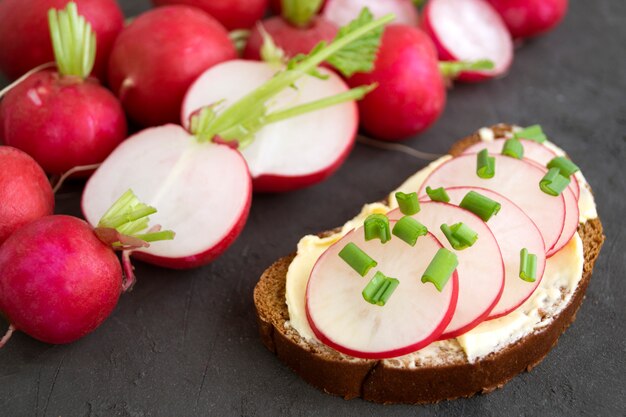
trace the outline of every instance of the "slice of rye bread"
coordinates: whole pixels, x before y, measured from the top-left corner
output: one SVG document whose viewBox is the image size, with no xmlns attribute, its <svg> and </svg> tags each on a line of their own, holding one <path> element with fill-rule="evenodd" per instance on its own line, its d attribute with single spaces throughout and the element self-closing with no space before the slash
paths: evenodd
<svg viewBox="0 0 626 417">
<path fill-rule="evenodd" d="M 309 343 L 288 325 L 289 315 L 285 297 L 286 273 L 295 254 L 279 259 L 264 272 L 255 288 L 254 299 L 261 338 L 264 345 L 306 381 L 325 392 L 348 399 L 360 397 L 366 400 L 383 403 L 430 403 L 489 392 L 501 387 L 513 377 L 524 370 L 528 371 L 540 362 L 557 342 L 558 338 L 573 321 L 581 304 L 592 273 L 593 268 L 604 240 L 602 225 L 598 218 L 579 225 L 578 232 L 583 242 L 584 258 L 583 277 L 567 305 L 555 316 L 543 315 L 543 322 L 549 323 L 500 350 L 470 364 L 456 339 L 438 353 L 438 360 L 418 360 L 408 364 L 400 360 L 363 360 L 344 355 L 320 343 Z M 449 153 L 454 156 L 459 154 L 470 145 L 480 141 L 480 134 L 476 133 L 455 143 Z M 496 138 L 502 137 L 513 129 L 508 125 L 497 125 L 492 127 Z M 319 235 L 329 235 L 335 231 L 329 231 Z"/>
</svg>

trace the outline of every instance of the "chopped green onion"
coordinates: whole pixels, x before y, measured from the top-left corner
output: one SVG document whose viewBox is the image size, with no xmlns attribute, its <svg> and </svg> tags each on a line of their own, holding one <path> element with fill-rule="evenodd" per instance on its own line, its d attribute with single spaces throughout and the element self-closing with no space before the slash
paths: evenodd
<svg viewBox="0 0 626 417">
<path fill-rule="evenodd" d="M 507 139 L 504 144 L 501 153 L 503 155 L 518 159 L 522 159 L 524 155 L 524 148 L 521 142 L 517 139 L 513 138 L 514 139 Z"/>
<path fill-rule="evenodd" d="M 440 227 L 450 244 L 455 250 L 462 250 L 472 246 L 478 238 L 478 233 L 473 230 L 468 226 L 461 222 L 450 226 L 443 224 Z"/>
<path fill-rule="evenodd" d="M 547 169 L 558 168 L 561 175 L 565 177 L 569 177 L 578 171 L 579 171 L 579 167 L 575 164 L 569 159 L 563 156 L 559 156 L 552 159 L 547 165 Z"/>
<path fill-rule="evenodd" d="M 407 243 L 411 246 L 415 246 L 418 238 L 427 234 L 428 232 L 427 228 L 422 224 L 413 218 L 409 216 L 404 216 L 395 224 L 393 228 L 392 233 Z"/>
<path fill-rule="evenodd" d="M 368 216 L 365 221 L 364 226 L 365 240 L 367 241 L 378 238 L 383 244 L 387 242 L 391 239 L 391 235 L 390 231 L 389 220 L 386 215 L 377 213 Z"/>
<path fill-rule="evenodd" d="M 394 278 L 387 277 L 378 270 L 374 276 L 367 285 L 362 292 L 362 296 L 367 302 L 375 305 L 384 306 L 400 283 L 398 280 Z"/>
<path fill-rule="evenodd" d="M 491 217 L 499 212 L 501 208 L 501 204 L 475 191 L 470 191 L 464 197 L 459 206 L 479 216 L 483 221 L 487 222 Z"/>
<path fill-rule="evenodd" d="M 429 186 L 426 187 L 426 192 L 432 201 L 444 202 L 447 203 L 450 201 L 450 197 L 448 195 L 446 191 L 443 187 L 440 187 L 436 189 L 433 189 Z"/>
<path fill-rule="evenodd" d="M 570 179 L 560 174 L 560 169 L 555 167 L 550 169 L 542 179 L 539 184 L 542 191 L 547 194 L 553 196 L 558 196 L 568 187 L 570 183 Z"/>
<path fill-rule="evenodd" d="M 520 268 L 519 277 L 523 280 L 529 282 L 536 282 L 537 254 L 529 254 L 527 249 L 523 248 L 520 252 Z"/>
<path fill-rule="evenodd" d="M 477 168 L 476 172 L 479 177 L 485 179 L 489 179 L 494 177 L 495 173 L 495 157 L 489 156 L 487 149 L 484 149 L 477 154 Z"/>
<path fill-rule="evenodd" d="M 339 257 L 340 257 L 351 267 L 358 273 L 362 276 L 364 276 L 368 273 L 371 268 L 376 266 L 377 262 L 370 257 L 355 244 L 351 242 L 346 245 L 339 253 Z"/>
<path fill-rule="evenodd" d="M 396 192 L 395 195 L 397 201 L 401 212 L 405 215 L 414 215 L 420 211 L 420 206 L 417 194 L 416 192 L 406 194 L 402 192 Z"/>
<path fill-rule="evenodd" d="M 458 260 L 457 255 L 444 248 L 440 248 L 428 266 L 421 279 L 422 283 L 430 282 L 434 284 L 438 291 L 441 292 L 447 283 L 449 279 L 458 265 Z"/>
<path fill-rule="evenodd" d="M 532 125 L 514 134 L 514 139 L 524 139 L 531 140 L 540 143 L 546 142 L 547 138 L 542 129 L 541 125 Z"/>
</svg>

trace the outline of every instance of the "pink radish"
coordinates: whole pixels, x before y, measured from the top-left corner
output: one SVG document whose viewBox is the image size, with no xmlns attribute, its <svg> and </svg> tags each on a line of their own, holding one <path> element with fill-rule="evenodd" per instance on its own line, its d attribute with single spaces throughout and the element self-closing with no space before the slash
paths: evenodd
<svg viewBox="0 0 626 417">
<path fill-rule="evenodd" d="M 0 245 L 12 234 L 24 225 L 44 216 L 52 214 L 54 207 L 54 198 L 50 184 L 42 169 L 30 156 L 20 150 L 6 146 L 0 146 L 0 195 Z"/>
<path fill-rule="evenodd" d="M 423 201 L 419 212 L 412 217 L 428 228 L 431 233 L 447 248 L 454 252 L 458 259 L 459 294 L 455 313 L 440 337 L 441 340 L 456 337 L 472 329 L 486 319 L 499 301 L 504 287 L 504 265 L 501 251 L 497 241 L 492 232 L 485 222 L 475 214 L 450 204 L 428 201 Z M 454 250 L 440 228 L 443 223 L 450 226 L 459 222 L 463 223 L 478 234 L 478 238 L 472 246 L 461 250 Z M 397 209 L 387 213 L 390 220 L 399 219 L 404 215 Z"/>
<path fill-rule="evenodd" d="M 47 173 L 61 174 L 75 167 L 100 163 L 126 136 L 126 119 L 120 104 L 114 96 L 94 79 L 86 77 L 91 71 L 95 54 L 95 38 L 88 24 L 78 16 L 75 3 L 69 3 L 67 11 L 51 11 L 50 22 L 58 68 L 58 72 L 48 70 L 34 73 L 9 91 L 0 104 L 0 119 L 2 139 L 6 144 L 20 149 L 32 156 Z"/>
<path fill-rule="evenodd" d="M 319 0 L 283 0 L 284 4 L 282 16 L 276 16 L 263 20 L 252 30 L 243 55 L 245 59 L 261 59 L 261 51 L 265 38 L 264 30 L 271 38 L 277 47 L 283 50 L 287 57 L 293 57 L 299 54 L 307 54 L 321 41 L 330 42 L 337 34 L 338 26 L 322 17 L 317 15 L 323 2 Z M 352 16 L 357 17 L 358 13 Z"/>
<path fill-rule="evenodd" d="M 30 0 L 26 2 L 22 0 L 1 0 L 0 5 L 0 70 L 10 79 L 15 79 L 30 70 L 40 65 L 54 61 L 54 56 L 48 26 L 47 14 L 49 9 L 54 8 L 59 9 L 64 7 L 70 2 L 66 0 Z M 74 0 L 77 5 L 78 11 L 91 25 L 96 35 L 98 49 L 92 74 L 101 80 L 105 80 L 108 58 L 114 41 L 123 27 L 124 18 L 116 0 Z"/>
<path fill-rule="evenodd" d="M 0 310 L 12 324 L 9 331 L 0 342 L 0 347 L 6 342 L 14 330 L 18 330 L 44 342 L 58 344 L 70 343 L 93 331 L 109 316 L 116 304 L 122 290 L 132 283 L 132 269 L 125 253 L 124 260 L 127 282 L 123 281 L 122 270 L 113 248 L 127 250 L 135 246 L 149 245 L 148 241 L 174 238 L 171 231 L 141 233 L 147 226 L 149 220 L 145 217 L 156 210 L 138 202 L 131 192 L 127 192 L 110 210 L 95 230 L 82 220 L 70 216 L 60 215 L 46 216 L 28 224 L 11 235 L 0 248 Z"/>
<path fill-rule="evenodd" d="M 567 245 L 578 229 L 579 221 L 579 211 L 578 200 L 570 187 L 563 191 L 562 195 L 564 199 L 565 207 L 565 216 L 563 229 L 556 244 L 547 254 L 547 256 L 551 256 Z M 571 181 L 574 183 L 577 181 Z"/>
<path fill-rule="evenodd" d="M 270 3 L 271 9 L 274 14 L 279 15 L 282 13 L 282 1 L 284 0 L 270 0 Z M 319 10 L 323 10 L 327 2 L 326 0 L 322 0 L 322 3 Z M 358 9 L 357 14 L 361 11 L 359 10 Z"/>
<path fill-rule="evenodd" d="M 514 38 L 527 38 L 539 35 L 549 31 L 555 27 L 561 22 L 567 11 L 568 5 L 568 0 L 488 0 L 501 16 L 510 32 Z"/>
<path fill-rule="evenodd" d="M 518 307 L 532 294 L 540 283 L 544 272 L 546 259 L 544 243 L 540 231 L 534 223 L 519 207 L 503 196 L 490 190 L 473 187 L 455 187 L 445 189 L 450 199 L 450 203 L 458 206 L 466 195 L 471 191 L 476 192 L 499 203 L 501 207 L 498 213 L 490 218 L 486 223 L 493 234 L 501 250 L 505 271 L 505 280 L 502 295 L 498 302 L 489 315 L 488 319 L 504 316 Z M 520 268 L 520 251 L 524 248 L 537 256 L 536 273 L 536 280 L 532 283 L 519 278 Z"/>
<path fill-rule="evenodd" d="M 473 61 L 487 59 L 494 63 L 494 68 L 490 70 L 476 71 L 465 71 L 459 76 L 459 80 L 466 81 L 479 81 L 501 75 L 507 72 L 512 63 L 513 57 L 513 42 L 503 21 L 496 11 L 484 0 L 430 0 L 425 7 L 422 16 L 422 27 L 431 37 L 436 45 L 441 59 L 448 61 Z"/>
<path fill-rule="evenodd" d="M 153 4 L 157 6 L 184 5 L 196 7 L 209 14 L 221 23 L 227 30 L 244 29 L 251 28 L 258 20 L 262 19 L 268 6 L 269 0 L 152 0 Z"/>
<path fill-rule="evenodd" d="M 477 155 L 461 155 L 446 162 L 433 171 L 422 185 L 419 195 L 423 194 L 426 186 L 433 188 L 444 187 L 468 186 L 485 188 L 496 192 L 506 197 L 522 209 L 533 221 L 542 233 L 547 254 L 551 253 L 563 231 L 566 213 L 566 206 L 563 194 L 556 197 L 544 193 L 538 185 L 548 170 L 530 162 L 496 154 L 491 154 L 495 159 L 495 177 L 488 179 L 483 179 L 476 174 L 477 164 Z"/>
<path fill-rule="evenodd" d="M 370 359 L 381 359 L 404 355 L 423 348 L 438 338 L 450 320 L 455 310 L 459 281 L 456 271 L 440 292 L 430 283 L 420 282 L 424 272 L 442 245 L 432 234 L 420 237 L 413 248 L 399 238 L 393 238 L 383 245 L 377 240 L 365 241 L 362 227 L 351 232 L 326 250 L 314 266 L 309 279 L 306 294 L 306 312 L 311 328 L 319 340 L 338 351 L 354 357 Z M 399 285 L 384 306 L 373 305 L 363 300 L 362 291 L 378 271 L 399 281 Z M 339 257 L 339 253 L 348 243 L 354 243 L 378 264 L 362 277 Z M 390 228 L 396 223 L 390 221 Z"/>
<path fill-rule="evenodd" d="M 194 80 L 204 71 L 216 64 L 236 57 L 236 52 L 225 29 L 215 19 L 198 9 L 186 6 L 167 6 L 155 9 L 141 15 L 125 28 L 116 41 L 111 54 L 108 76 L 110 85 L 121 101 L 130 118 L 143 126 L 152 126 L 178 121 L 182 101 L 186 91 Z"/>
<path fill-rule="evenodd" d="M 343 26 L 353 19 L 365 6 L 369 9 L 375 17 L 381 17 L 387 14 L 394 14 L 395 18 L 394 23 L 413 26 L 417 26 L 419 21 L 417 9 L 411 0 L 327 0 L 323 13 L 323 17 L 328 20 L 339 26 Z"/>
</svg>

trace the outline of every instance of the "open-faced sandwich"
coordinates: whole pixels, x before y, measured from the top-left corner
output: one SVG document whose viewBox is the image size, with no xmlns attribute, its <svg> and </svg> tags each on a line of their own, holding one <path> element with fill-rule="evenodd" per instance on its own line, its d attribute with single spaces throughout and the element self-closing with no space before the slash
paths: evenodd
<svg viewBox="0 0 626 417">
<path fill-rule="evenodd" d="M 262 341 L 277 356 L 309 383 L 331 394 L 386 403 L 427 403 L 488 392 L 504 385 L 511 378 L 541 361 L 573 319 L 582 301 L 604 238 L 591 190 L 576 165 L 560 149 L 546 139 L 539 125 L 524 129 L 506 125 L 484 128 L 455 144 L 447 154 L 409 178 L 384 201 L 364 206 L 360 214 L 340 228 L 300 239 L 297 253 L 280 259 L 265 271 L 256 287 L 254 297 Z"/>
</svg>

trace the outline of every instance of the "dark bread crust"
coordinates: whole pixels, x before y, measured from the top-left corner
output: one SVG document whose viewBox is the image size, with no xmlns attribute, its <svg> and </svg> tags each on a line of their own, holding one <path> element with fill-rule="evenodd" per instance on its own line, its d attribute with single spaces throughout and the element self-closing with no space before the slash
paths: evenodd
<svg viewBox="0 0 626 417">
<path fill-rule="evenodd" d="M 302 340 L 296 331 L 284 325 L 289 319 L 285 296 L 285 283 L 288 268 L 295 254 L 280 259 L 266 270 L 255 288 L 254 295 L 258 323 L 262 341 L 268 349 L 276 354 L 280 359 L 309 383 L 326 392 L 349 399 L 357 397 L 381 403 L 430 403 L 492 391 L 502 386 L 521 371 L 529 370 L 540 362 L 557 342 L 558 338 L 573 321 L 582 302 L 596 260 L 604 240 L 600 219 L 593 219 L 579 226 L 578 231 L 583 242 L 584 258 L 583 277 L 566 307 L 549 324 L 511 345 L 472 364 L 465 360 L 454 360 L 439 365 L 421 365 L 411 368 L 390 366 L 383 361 L 354 359 L 344 356 L 325 346 L 308 344 Z M 470 145 L 481 139 L 476 133 L 452 145 L 450 154 L 457 155 Z M 507 125 L 492 126 L 497 137 L 501 137 L 512 128 Z"/>
</svg>

